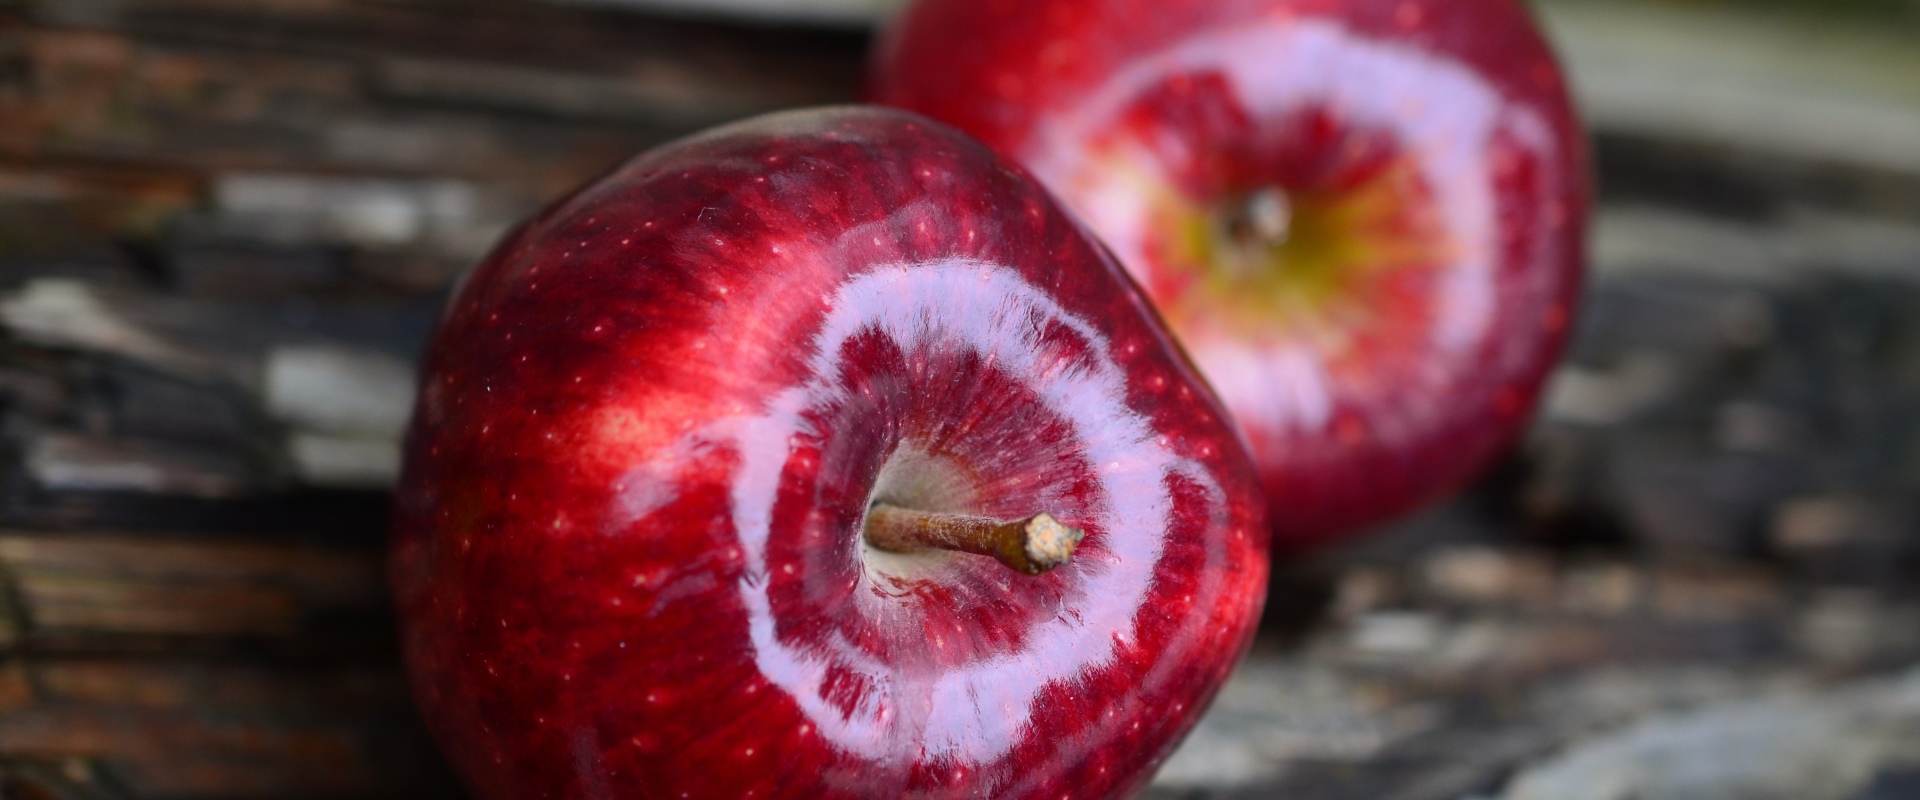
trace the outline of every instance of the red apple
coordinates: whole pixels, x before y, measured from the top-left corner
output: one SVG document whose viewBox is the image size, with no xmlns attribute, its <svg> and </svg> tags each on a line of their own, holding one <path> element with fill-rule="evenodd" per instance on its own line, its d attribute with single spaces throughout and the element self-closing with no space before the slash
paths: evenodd
<svg viewBox="0 0 1920 800">
<path fill-rule="evenodd" d="M 429 350 L 400 490 L 391 568 L 404 651 L 424 716 L 473 791 L 485 798 L 1084 798 L 1117 796 L 1140 784 L 1199 714 L 1248 643 L 1265 592 L 1267 531 L 1253 466 L 1230 422 L 1115 261 L 1029 177 L 949 127 L 901 111 L 847 108 L 786 113 L 740 123 L 652 151 L 561 202 L 515 233 L 459 289 Z"/>
<path fill-rule="evenodd" d="M 910 7 L 880 41 L 870 72 L 872 98 L 946 120 L 1028 167 L 1101 235 L 1146 290 L 1249 437 L 1272 508 L 1276 548 L 1308 546 L 1397 515 L 1459 487 L 1502 451 L 1525 425 L 1546 374 L 1562 348 L 1580 281 L 1584 226 L 1589 204 L 1584 142 L 1555 60 L 1520 4 L 1509 0 L 924 0 Z"/>
</svg>

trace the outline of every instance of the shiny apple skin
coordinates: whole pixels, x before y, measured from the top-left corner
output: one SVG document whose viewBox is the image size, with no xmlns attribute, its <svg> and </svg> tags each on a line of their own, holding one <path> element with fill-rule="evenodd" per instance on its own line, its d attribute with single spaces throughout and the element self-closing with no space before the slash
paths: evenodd
<svg viewBox="0 0 1920 800">
<path fill-rule="evenodd" d="M 1408 512 L 1457 489 L 1485 468 L 1524 429 L 1548 372 L 1563 348 L 1579 292 L 1589 194 L 1586 145 L 1553 54 L 1520 4 L 1511 0 L 922 0 L 908 9 L 880 39 L 869 74 L 869 97 L 945 120 L 1030 168 L 1101 236 L 1144 287 L 1248 436 L 1270 501 L 1276 551 L 1314 547 Z M 1216 299 L 1185 296 L 1193 275 L 1156 243 L 1177 236 L 1155 211 L 1157 193 L 1204 210 L 1260 185 L 1338 194 L 1395 160 L 1408 166 L 1400 228 L 1431 227 L 1405 264 L 1354 278 L 1339 307 L 1314 309 L 1307 323 L 1248 331 L 1220 324 Z M 1378 239 L 1415 238 L 1386 229 Z"/>
<path fill-rule="evenodd" d="M 1248 644 L 1264 597 L 1268 538 L 1257 481 L 1243 443 L 1120 266 L 1027 175 L 947 126 L 893 109 L 839 108 L 772 114 L 653 150 L 564 200 L 513 234 L 458 289 L 429 349 L 403 471 L 390 564 L 404 654 L 423 715 L 470 788 L 483 798 L 1086 798 L 1120 796 L 1141 784 L 1193 723 Z M 859 535 L 863 512 L 876 499 L 926 510 L 1015 518 L 1045 511 L 1088 534 L 1071 563 L 1039 576 L 1019 574 L 986 557 L 944 552 L 876 554 Z"/>
</svg>

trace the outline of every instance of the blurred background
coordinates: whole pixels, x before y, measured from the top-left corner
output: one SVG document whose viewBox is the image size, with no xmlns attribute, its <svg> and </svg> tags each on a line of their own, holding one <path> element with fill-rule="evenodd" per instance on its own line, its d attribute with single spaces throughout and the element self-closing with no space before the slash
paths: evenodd
<svg viewBox="0 0 1920 800">
<path fill-rule="evenodd" d="M 458 797 L 412 712 L 394 651 L 380 568 L 388 502 L 419 349 L 451 280 L 517 218 L 645 147 L 711 124 L 771 109 L 852 100 L 871 28 L 891 3 L 875 0 L 0 0 L 0 798 Z M 1154 783 L 1152 797 L 1432 800 L 1891 800 L 1920 797 L 1920 330 L 1920 0 L 1541 0 L 1535 7 L 1563 56 L 1596 141 L 1601 197 L 1580 334 L 1526 443 L 1456 501 L 1340 551 L 1279 567 L 1261 640 L 1219 704 Z"/>
</svg>

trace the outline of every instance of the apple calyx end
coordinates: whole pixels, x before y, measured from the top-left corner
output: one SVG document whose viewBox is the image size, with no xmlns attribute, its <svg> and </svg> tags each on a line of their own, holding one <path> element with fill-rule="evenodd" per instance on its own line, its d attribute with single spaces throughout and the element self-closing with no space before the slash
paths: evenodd
<svg viewBox="0 0 1920 800">
<path fill-rule="evenodd" d="M 879 549 L 896 552 L 936 549 L 968 553 L 994 558 L 1009 568 L 1026 575 L 1039 575 L 1068 563 L 1085 535 L 1084 531 L 1061 523 L 1045 512 L 1011 522 L 973 515 L 921 511 L 877 503 L 869 508 L 864 526 L 864 535 L 867 543 Z"/>
</svg>

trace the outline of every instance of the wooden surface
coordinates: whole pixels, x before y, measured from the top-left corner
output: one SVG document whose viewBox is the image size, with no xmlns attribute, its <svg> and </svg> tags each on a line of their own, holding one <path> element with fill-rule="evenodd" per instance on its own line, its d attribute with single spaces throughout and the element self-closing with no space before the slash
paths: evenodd
<svg viewBox="0 0 1920 800">
<path fill-rule="evenodd" d="M 759 27 L 629 13 L 596 4 L 433 0 L 0 0 L 0 797 L 450 797 L 459 794 L 414 718 L 396 660 L 380 565 L 398 434 L 412 395 L 411 366 L 449 282 L 516 218 L 646 146 L 701 126 L 764 110 L 852 98 L 866 40 L 861 32 Z M 1596 112 L 1604 194 L 1580 339 L 1528 444 L 1466 497 L 1354 548 L 1280 568 L 1257 652 L 1153 790 L 1164 797 L 1534 799 L 1570 755 L 1630 752 L 1635 724 L 1713 725 L 1717 708 L 1789 695 L 1848 710 L 1920 660 L 1915 494 L 1920 484 L 1920 175 L 1756 138 L 1613 122 Z M 1833 756 L 1866 765 L 1826 797 L 1886 800 L 1915 777 L 1911 749 L 1863 747 Z M 1553 15 L 1596 43 L 1643 23 L 1581 20 Z M 1807 715 L 1851 732 L 1858 717 Z M 1625 51 L 1594 44 L 1574 64 Z"/>
</svg>

